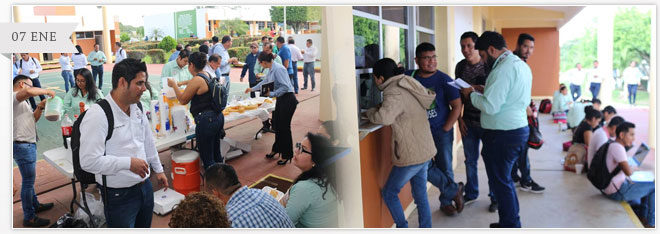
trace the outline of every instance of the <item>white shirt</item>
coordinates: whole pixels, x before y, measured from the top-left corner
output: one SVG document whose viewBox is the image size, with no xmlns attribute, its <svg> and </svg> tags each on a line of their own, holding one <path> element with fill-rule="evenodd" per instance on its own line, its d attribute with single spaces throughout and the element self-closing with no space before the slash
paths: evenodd
<svg viewBox="0 0 660 234">
<path fill-rule="evenodd" d="M 221 43 L 217 43 L 212 49 L 211 54 L 217 54 L 221 57 L 221 61 L 219 69 L 220 69 L 220 74 L 226 74 L 230 72 L 231 67 L 229 61 L 230 58 L 228 52 Z"/>
<path fill-rule="evenodd" d="M 69 57 L 67 56 L 61 56 L 59 59 L 60 67 L 61 65 L 61 70 L 70 71 L 72 70 L 71 61 Z"/>
<path fill-rule="evenodd" d="M 214 69 L 213 69 L 207 64 L 204 69 L 205 72 L 209 73 L 211 79 L 212 78 L 216 78 L 216 74 Z M 226 77 L 221 77 L 220 80 L 220 84 L 224 84 L 225 78 Z"/>
<path fill-rule="evenodd" d="M 17 100 L 17 92 L 13 92 L 13 141 L 23 141 L 27 142 L 36 143 L 36 122 L 33 116 L 33 112 L 31 107 L 27 100 L 21 102 Z"/>
<path fill-rule="evenodd" d="M 119 47 L 115 54 L 115 64 L 116 64 L 127 58 L 126 51 L 121 47 Z"/>
<path fill-rule="evenodd" d="M 304 59 L 304 63 L 305 63 L 315 62 L 317 51 L 316 47 L 312 45 L 312 46 L 305 48 L 304 51 L 305 52 L 303 55 Z"/>
<path fill-rule="evenodd" d="M 110 103 L 114 118 L 114 128 L 112 138 L 106 142 L 108 126 L 105 114 L 100 105 L 94 104 L 87 112 L 80 126 L 80 162 L 83 170 L 96 174 L 96 181 L 102 185 L 102 174 L 106 175 L 108 188 L 123 188 L 130 187 L 149 178 L 150 170 L 144 179 L 130 171 L 131 157 L 139 158 L 146 161 L 150 167 L 157 173 L 162 173 L 163 169 L 155 145 L 149 122 L 145 114 L 138 108 L 137 104 L 130 104 L 130 116 L 126 115 L 113 100 L 112 95 L 107 95 L 105 99 Z"/>
<path fill-rule="evenodd" d="M 592 68 L 594 69 L 590 69 L 587 73 L 588 81 L 591 83 L 602 83 L 602 82 L 604 78 L 604 74 L 602 71 L 602 69 L 596 68 Z"/>
<path fill-rule="evenodd" d="M 39 74 L 42 70 L 39 60 L 36 59 L 32 57 L 28 57 L 28 60 L 26 61 L 22 59 L 18 60 L 17 62 L 18 66 L 21 70 L 19 74 L 27 76 L 33 79 L 39 77 Z M 34 70 L 34 73 L 30 74 L 30 70 Z"/>
<path fill-rule="evenodd" d="M 81 69 L 86 67 L 88 62 L 87 59 L 87 58 L 84 54 L 80 53 L 82 54 L 73 54 L 71 58 L 71 59 L 73 62 L 73 70 L 76 70 Z"/>
<path fill-rule="evenodd" d="M 291 56 L 292 62 L 295 62 L 300 61 L 304 59 L 303 55 L 301 53 L 299 48 L 293 44 L 288 44 L 288 48 L 289 47 L 291 52 Z"/>
<path fill-rule="evenodd" d="M 579 70 L 576 68 L 575 68 L 571 70 L 570 75 L 570 82 L 575 85 L 582 85 L 584 81 L 584 79 L 586 75 L 586 71 L 583 69 Z"/>
<path fill-rule="evenodd" d="M 604 128 L 606 127 L 600 127 L 595 131 L 590 139 L 590 140 L 587 152 L 587 165 L 590 165 L 593 158 L 595 154 L 600 147 L 607 142 L 609 138 L 607 133 Z"/>
<path fill-rule="evenodd" d="M 641 73 L 637 67 L 628 67 L 624 69 L 623 74 L 623 79 L 626 84 L 631 84 L 636 85 L 640 83 Z"/>
</svg>

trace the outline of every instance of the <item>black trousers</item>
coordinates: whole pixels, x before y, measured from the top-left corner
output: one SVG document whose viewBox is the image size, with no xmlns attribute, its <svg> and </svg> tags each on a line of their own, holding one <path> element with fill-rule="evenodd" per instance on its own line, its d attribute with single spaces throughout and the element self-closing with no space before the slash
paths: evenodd
<svg viewBox="0 0 660 234">
<path fill-rule="evenodd" d="M 293 143 L 291 129 L 291 121 L 298 104 L 295 94 L 291 92 L 283 95 L 277 98 L 275 110 L 273 112 L 273 126 L 276 132 L 275 135 L 275 141 L 272 147 L 272 151 L 275 153 L 280 153 L 283 159 L 289 159 L 293 157 Z"/>
</svg>

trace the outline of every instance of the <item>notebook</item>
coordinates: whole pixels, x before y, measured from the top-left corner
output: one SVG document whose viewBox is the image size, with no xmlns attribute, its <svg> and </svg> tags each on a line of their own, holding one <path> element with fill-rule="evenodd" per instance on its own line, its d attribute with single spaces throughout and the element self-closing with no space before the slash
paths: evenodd
<svg viewBox="0 0 660 234">
<path fill-rule="evenodd" d="M 654 182 L 655 180 L 655 176 L 653 172 L 651 171 L 635 171 L 630 177 L 631 181 L 638 183 L 645 182 Z"/>
</svg>

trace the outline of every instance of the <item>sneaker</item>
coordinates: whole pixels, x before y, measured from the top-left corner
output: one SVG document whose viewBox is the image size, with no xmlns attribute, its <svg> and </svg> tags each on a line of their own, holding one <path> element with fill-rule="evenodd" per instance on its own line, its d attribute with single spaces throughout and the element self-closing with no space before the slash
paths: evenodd
<svg viewBox="0 0 660 234">
<path fill-rule="evenodd" d="M 491 203 L 488 208 L 488 211 L 492 213 L 496 212 L 498 209 L 498 203 L 496 202 L 492 202 L 491 200 Z"/>
<path fill-rule="evenodd" d="M 470 204 L 475 202 L 477 200 L 476 198 L 470 199 L 469 199 L 465 196 L 463 197 L 464 203 L 463 202 L 464 206 L 466 206 Z"/>
<path fill-rule="evenodd" d="M 538 193 L 543 193 L 543 192 L 545 189 L 546 188 L 539 185 L 533 181 L 532 181 L 529 183 L 523 184 L 521 183 L 520 189 L 527 192 Z"/>
<path fill-rule="evenodd" d="M 44 203 L 46 204 L 41 204 L 35 209 L 35 213 L 39 213 L 45 211 L 46 211 L 54 207 L 54 203 Z"/>
<path fill-rule="evenodd" d="M 46 226 L 50 224 L 50 221 L 47 219 L 45 219 L 35 216 L 35 218 L 31 220 L 24 220 L 23 222 L 23 226 L 28 227 L 41 227 Z"/>
<path fill-rule="evenodd" d="M 491 228 L 500 228 L 500 227 L 499 223 L 492 223 L 488 226 Z"/>
</svg>

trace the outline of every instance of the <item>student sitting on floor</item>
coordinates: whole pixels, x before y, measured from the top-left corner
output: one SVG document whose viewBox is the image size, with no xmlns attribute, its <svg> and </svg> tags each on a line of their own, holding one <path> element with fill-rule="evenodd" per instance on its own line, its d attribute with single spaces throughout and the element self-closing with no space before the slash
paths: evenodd
<svg viewBox="0 0 660 234">
<path fill-rule="evenodd" d="M 594 109 L 593 106 L 586 106 L 584 109 L 586 116 L 584 120 L 580 124 L 573 135 L 572 144 L 582 144 L 587 145 L 590 141 L 594 128 L 599 125 L 601 118 L 602 120 L 602 115 L 599 111 Z"/>
<path fill-rule="evenodd" d="M 598 99 L 597 99 L 590 100 L 583 100 L 579 102 L 577 102 L 571 106 L 567 114 L 567 126 L 570 130 L 575 128 L 584 120 L 585 116 L 584 108 L 587 106 L 593 106 L 594 109 L 599 110 L 600 110 L 601 101 Z"/>
<path fill-rule="evenodd" d="M 566 123 L 566 115 L 572 102 L 570 95 L 568 93 L 568 89 L 562 84 L 560 87 L 559 92 L 555 92 L 553 97 L 552 108 L 553 119 L 555 123 L 560 122 Z"/>
<path fill-rule="evenodd" d="M 603 118 L 601 121 L 601 126 L 605 126 L 606 122 L 609 122 L 613 117 L 617 115 L 616 109 L 613 107 L 609 105 L 602 110 Z"/>
<path fill-rule="evenodd" d="M 615 116 L 608 122 L 607 126 L 599 128 L 595 130 L 589 141 L 587 153 L 587 165 L 591 164 L 591 160 L 592 160 L 596 151 L 610 139 L 617 137 L 615 133 L 618 126 L 624 122 L 623 118 L 619 116 Z"/>
</svg>

